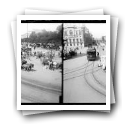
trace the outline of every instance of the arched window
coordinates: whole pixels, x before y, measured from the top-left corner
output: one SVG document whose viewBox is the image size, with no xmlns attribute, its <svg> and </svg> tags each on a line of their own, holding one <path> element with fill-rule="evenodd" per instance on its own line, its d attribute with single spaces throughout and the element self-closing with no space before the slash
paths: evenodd
<svg viewBox="0 0 134 135">
<path fill-rule="evenodd" d="M 81 30 L 79 30 L 79 35 L 81 35 Z"/>
<path fill-rule="evenodd" d="M 79 40 L 77 38 L 77 45 L 79 45 Z"/>
<path fill-rule="evenodd" d="M 80 44 L 82 45 L 83 44 L 83 40 L 81 38 L 80 40 Z"/>
<path fill-rule="evenodd" d="M 73 35 L 73 31 L 71 30 L 69 31 L 70 35 Z"/>
<path fill-rule="evenodd" d="M 73 43 L 75 47 L 75 39 L 73 39 Z"/>
<path fill-rule="evenodd" d="M 67 31 L 66 32 L 65 30 L 64 35 L 67 36 Z"/>
<path fill-rule="evenodd" d="M 78 36 L 78 32 L 76 30 L 76 36 Z"/>
<path fill-rule="evenodd" d="M 82 39 L 80 37 L 80 43 L 82 43 Z"/>
<path fill-rule="evenodd" d="M 71 38 L 70 40 L 69 38 L 70 42 L 70 46 L 72 46 Z"/>
<path fill-rule="evenodd" d="M 75 44 L 75 39 L 73 39 L 73 43 Z"/>
</svg>

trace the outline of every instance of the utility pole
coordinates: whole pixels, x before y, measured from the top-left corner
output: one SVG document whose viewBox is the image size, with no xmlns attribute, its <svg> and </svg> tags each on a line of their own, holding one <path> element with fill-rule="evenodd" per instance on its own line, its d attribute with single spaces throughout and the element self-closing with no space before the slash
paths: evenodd
<svg viewBox="0 0 134 135">
<path fill-rule="evenodd" d="M 28 43 L 28 22 L 27 24 L 27 45 Z"/>
</svg>

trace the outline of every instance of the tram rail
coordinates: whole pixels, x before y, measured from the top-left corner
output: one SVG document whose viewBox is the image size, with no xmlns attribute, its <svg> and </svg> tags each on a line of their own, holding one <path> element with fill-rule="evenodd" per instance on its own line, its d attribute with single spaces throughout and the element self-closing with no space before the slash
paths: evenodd
<svg viewBox="0 0 134 135">
<path fill-rule="evenodd" d="M 87 66 L 84 73 L 84 78 L 89 87 L 96 91 L 97 92 L 104 96 L 106 96 L 106 95 L 105 91 L 103 91 L 99 89 L 95 88 L 96 87 L 92 85 L 91 82 L 89 82 L 86 76 L 87 74 L 86 73 L 88 66 L 87 64 Z M 93 73 L 93 68 L 92 71 Z M 92 64 L 93 64 L 93 63 L 92 62 Z M 91 74 L 92 74 L 92 73 L 91 72 Z"/>
<path fill-rule="evenodd" d="M 95 76 L 94 71 L 94 68 L 92 68 L 93 71 L 91 72 L 94 80 L 100 85 L 102 85 L 100 86 L 106 89 L 106 85 L 99 80 L 97 76 Z M 94 63 L 93 61 L 93 65 L 94 67 Z"/>
</svg>

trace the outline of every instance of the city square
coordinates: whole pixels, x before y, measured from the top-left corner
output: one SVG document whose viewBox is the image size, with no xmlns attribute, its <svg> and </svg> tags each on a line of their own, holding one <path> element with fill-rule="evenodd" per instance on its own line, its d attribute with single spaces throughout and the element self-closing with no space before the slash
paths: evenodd
<svg viewBox="0 0 134 135">
<path fill-rule="evenodd" d="M 56 25 L 54 30 L 52 31 L 47 31 L 45 30 L 45 25 L 43 26 L 42 24 L 42 29 L 40 30 L 34 30 L 36 28 L 37 28 L 41 27 L 41 24 L 23 24 L 21 25 L 25 25 L 25 27 L 29 29 L 34 25 L 33 31 L 30 32 L 30 30 L 25 33 L 20 37 L 22 37 L 21 42 L 21 103 L 59 103 L 60 101 L 62 82 L 62 71 L 61 44 L 60 31 L 59 29 L 58 33 L 55 32 L 57 27 L 61 27 L 60 23 Z M 48 27 L 52 27 L 54 25 L 52 24 L 47 24 L 46 26 Z M 55 36 L 59 36 L 58 40 L 57 37 L 52 37 L 53 35 Z"/>
<path fill-rule="evenodd" d="M 64 33 L 64 41 L 65 45 L 64 50 L 64 68 L 63 66 L 64 71 L 63 78 L 64 78 L 64 82 L 63 95 L 64 103 L 105 103 L 106 101 L 106 38 L 103 34 L 100 38 L 95 38 L 89 31 L 91 30 L 86 27 L 86 24 L 65 24 Z"/>
</svg>

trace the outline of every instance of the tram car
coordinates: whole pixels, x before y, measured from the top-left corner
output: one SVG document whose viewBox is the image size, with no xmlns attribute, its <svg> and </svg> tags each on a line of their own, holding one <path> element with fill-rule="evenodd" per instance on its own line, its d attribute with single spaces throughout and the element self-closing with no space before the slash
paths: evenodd
<svg viewBox="0 0 134 135">
<path fill-rule="evenodd" d="M 87 53 L 87 59 L 88 61 L 92 61 L 96 60 L 97 55 L 98 55 L 94 46 L 94 48 L 90 47 L 92 48 L 88 48 Z"/>
</svg>

